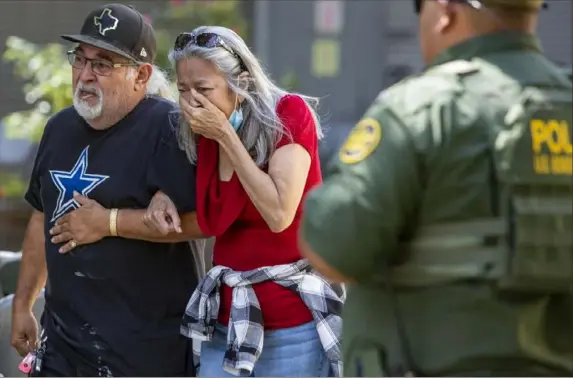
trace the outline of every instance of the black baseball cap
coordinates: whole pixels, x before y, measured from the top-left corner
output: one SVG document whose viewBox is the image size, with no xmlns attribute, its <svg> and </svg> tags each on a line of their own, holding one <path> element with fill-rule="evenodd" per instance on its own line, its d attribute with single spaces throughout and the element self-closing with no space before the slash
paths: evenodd
<svg viewBox="0 0 573 378">
<path fill-rule="evenodd" d="M 91 12 L 86 19 L 79 34 L 75 35 L 61 35 L 65 40 L 77 43 L 83 43 L 112 52 L 139 63 L 154 63 L 156 56 L 156 38 L 154 29 L 144 18 L 141 14 L 132 7 L 121 4 L 109 4 L 101 7 Z"/>
</svg>

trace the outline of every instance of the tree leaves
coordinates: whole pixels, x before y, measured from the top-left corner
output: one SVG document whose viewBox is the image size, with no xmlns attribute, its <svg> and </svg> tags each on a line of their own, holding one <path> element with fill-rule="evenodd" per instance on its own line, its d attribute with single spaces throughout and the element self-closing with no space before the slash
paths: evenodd
<svg viewBox="0 0 573 378">
<path fill-rule="evenodd" d="M 3 58 L 14 65 L 14 74 L 27 82 L 22 88 L 26 103 L 31 104 L 31 109 L 11 114 L 4 118 L 3 122 L 6 126 L 8 136 L 18 138 L 26 137 L 36 141 L 40 139 L 46 123 L 49 117 L 60 110 L 72 104 L 72 81 L 71 68 L 67 61 L 63 45 L 54 43 L 43 46 L 37 45 L 15 36 L 10 36 L 6 42 L 6 49 Z"/>
</svg>

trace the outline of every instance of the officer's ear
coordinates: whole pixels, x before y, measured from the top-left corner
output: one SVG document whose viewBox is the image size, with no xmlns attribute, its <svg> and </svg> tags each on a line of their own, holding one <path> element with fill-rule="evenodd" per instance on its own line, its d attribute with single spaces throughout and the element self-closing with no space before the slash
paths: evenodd
<svg viewBox="0 0 573 378">
<path fill-rule="evenodd" d="M 144 90 L 147 84 L 151 77 L 153 70 L 152 64 L 142 64 L 136 68 L 138 69 L 135 74 L 134 86 L 134 90 L 137 91 Z"/>
<path fill-rule="evenodd" d="M 438 18 L 435 27 L 435 32 L 438 34 L 442 34 L 448 30 L 453 24 L 456 12 L 456 7 L 460 5 L 454 3 L 449 0 L 437 0 L 436 2 Z"/>
</svg>

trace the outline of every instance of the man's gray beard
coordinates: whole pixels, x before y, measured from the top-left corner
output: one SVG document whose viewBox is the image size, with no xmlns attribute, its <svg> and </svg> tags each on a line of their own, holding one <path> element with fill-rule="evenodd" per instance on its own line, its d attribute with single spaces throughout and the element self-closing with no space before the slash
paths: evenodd
<svg viewBox="0 0 573 378">
<path fill-rule="evenodd" d="M 101 116 L 103 111 L 103 95 L 102 90 L 89 85 L 85 85 L 81 82 L 78 82 L 78 85 L 74 94 L 73 99 L 73 103 L 74 107 L 80 116 L 86 120 L 86 121 L 93 120 Z M 81 90 L 93 93 L 97 95 L 98 101 L 96 105 L 90 105 L 87 101 L 80 99 L 80 92 Z"/>
</svg>

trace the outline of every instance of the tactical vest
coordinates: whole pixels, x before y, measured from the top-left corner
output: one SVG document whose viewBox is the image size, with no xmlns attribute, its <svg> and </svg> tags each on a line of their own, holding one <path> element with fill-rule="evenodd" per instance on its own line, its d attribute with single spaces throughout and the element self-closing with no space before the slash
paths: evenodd
<svg viewBox="0 0 573 378">
<path fill-rule="evenodd" d="M 550 293 L 573 291 L 572 152 L 572 112 L 573 106 L 571 86 L 564 82 L 564 86 L 546 87 L 523 87 L 522 95 L 508 111 L 502 125 L 491 127 L 490 146 L 492 164 L 495 174 L 492 184 L 496 192 L 499 212 L 496 217 L 424 227 L 405 247 L 408 258 L 405 264 L 390 268 L 390 280 L 396 286 L 427 286 L 463 280 L 484 280 L 495 282 L 499 288 L 515 291 Z M 438 70 L 454 70 L 461 80 L 472 71 L 484 69 L 469 62 L 459 61 L 444 65 Z M 501 80 L 511 80 L 500 72 L 491 72 Z"/>
</svg>

